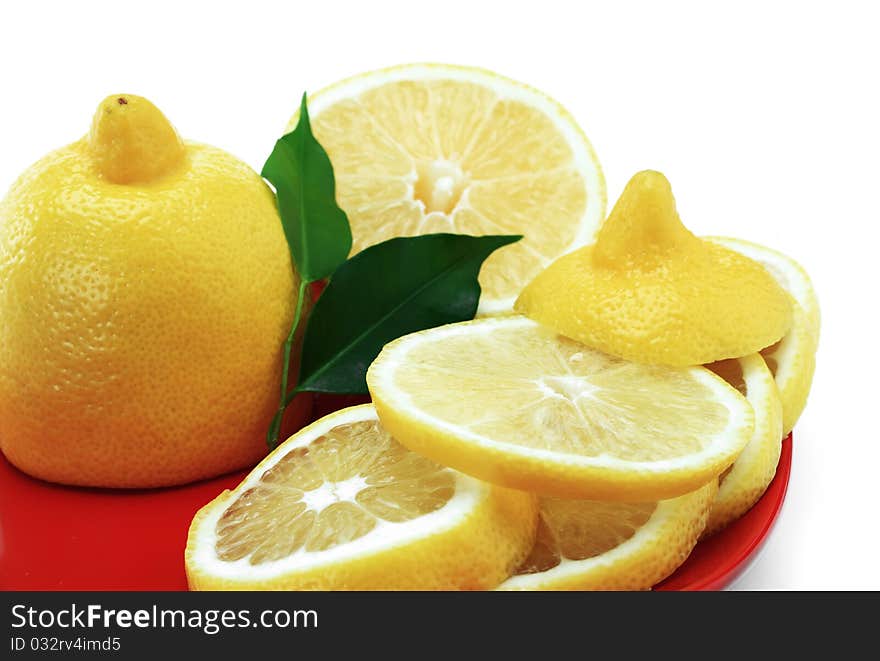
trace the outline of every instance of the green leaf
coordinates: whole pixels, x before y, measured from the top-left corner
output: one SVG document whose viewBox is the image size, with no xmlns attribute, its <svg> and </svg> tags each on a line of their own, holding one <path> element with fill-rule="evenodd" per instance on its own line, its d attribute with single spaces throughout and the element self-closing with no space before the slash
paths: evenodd
<svg viewBox="0 0 880 661">
<path fill-rule="evenodd" d="M 301 277 L 310 282 L 328 277 L 347 257 L 353 243 L 347 216 L 336 204 L 333 168 L 328 155 L 312 134 L 308 112 L 306 94 L 302 95 L 299 121 L 295 130 L 279 139 L 263 168 L 262 175 L 273 184 L 276 190 L 279 212 L 292 257 Z"/>
<path fill-rule="evenodd" d="M 473 236 L 450 234 L 434 234 L 415 237 L 395 238 L 373 246 L 356 255 L 339 267 L 316 303 L 306 326 L 298 392 L 367 393 L 365 377 L 367 369 L 385 344 L 405 334 L 445 324 L 472 319 L 476 311 L 481 290 L 477 279 L 482 262 L 496 249 L 519 240 L 519 236 Z"/>
</svg>

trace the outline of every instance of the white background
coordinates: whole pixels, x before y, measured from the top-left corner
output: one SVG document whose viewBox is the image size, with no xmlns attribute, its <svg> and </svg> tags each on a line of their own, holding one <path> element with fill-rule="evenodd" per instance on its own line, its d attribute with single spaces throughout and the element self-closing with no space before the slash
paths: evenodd
<svg viewBox="0 0 880 661">
<path fill-rule="evenodd" d="M 271 3 L 121 2 L 3 3 L 0 13 L 0 188 L 6 189 L 21 170 L 46 152 L 84 135 L 97 102 L 110 93 L 146 95 L 164 110 L 184 136 L 224 147 L 259 169 L 302 94 L 363 70 L 414 60 L 481 65 L 537 86 L 562 102 L 582 124 L 603 162 L 611 203 L 635 170 L 662 169 L 672 182 L 684 222 L 698 234 L 736 235 L 776 247 L 796 257 L 811 273 L 822 303 L 823 333 L 811 402 L 797 427 L 791 488 L 782 517 L 761 558 L 738 588 L 880 588 L 878 485 L 880 444 L 873 417 L 878 408 L 877 326 L 880 201 L 880 48 L 872 3 L 749 2 L 713 3 L 636 3 L 436 1 Z"/>
</svg>

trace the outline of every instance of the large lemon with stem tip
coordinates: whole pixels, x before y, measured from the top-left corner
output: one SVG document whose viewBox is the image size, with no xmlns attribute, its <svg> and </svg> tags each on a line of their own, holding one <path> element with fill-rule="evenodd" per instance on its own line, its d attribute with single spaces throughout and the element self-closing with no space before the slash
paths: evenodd
<svg viewBox="0 0 880 661">
<path fill-rule="evenodd" d="M 182 141 L 164 115 L 145 98 L 115 94 L 99 104 L 88 136 L 47 156 L 25 171 L 0 204 L 0 447 L 9 461 L 32 476 L 68 484 L 113 487 L 150 487 L 190 482 L 254 464 L 266 453 L 265 433 L 279 399 L 282 346 L 291 324 L 297 282 L 272 193 L 257 174 L 244 163 L 214 147 Z"/>
</svg>

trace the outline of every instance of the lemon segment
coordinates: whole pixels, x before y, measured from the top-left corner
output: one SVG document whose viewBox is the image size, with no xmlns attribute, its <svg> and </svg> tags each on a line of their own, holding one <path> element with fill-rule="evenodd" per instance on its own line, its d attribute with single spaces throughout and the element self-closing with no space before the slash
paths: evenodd
<svg viewBox="0 0 880 661">
<path fill-rule="evenodd" d="M 443 464 L 500 485 L 565 498 L 625 501 L 657 500 L 677 496 L 700 487 L 730 465 L 751 437 L 754 413 L 744 397 L 718 377 L 702 367 L 670 368 L 631 363 L 596 351 L 558 335 L 521 316 L 508 316 L 455 324 L 411 334 L 386 345 L 367 373 L 367 383 L 382 423 L 402 444 Z"/>
<path fill-rule="evenodd" d="M 191 524 L 185 558 L 191 589 L 486 589 L 496 586 L 522 561 L 532 544 L 537 513 L 536 500 L 527 494 L 494 487 L 437 464 L 402 447 L 382 427 L 371 404 L 341 410 L 323 418 L 291 437 L 255 468 L 235 490 L 225 492 L 198 512 Z"/>
<path fill-rule="evenodd" d="M 755 414 L 755 425 L 752 437 L 733 465 L 719 476 L 719 490 L 712 507 L 704 535 L 708 536 L 717 532 L 744 514 L 759 500 L 774 477 L 781 452 L 782 432 L 782 405 L 774 377 L 760 354 L 752 354 L 743 358 L 726 360 L 706 366 L 742 393 L 752 406 Z"/>
<path fill-rule="evenodd" d="M 761 264 L 796 301 L 793 312 L 793 322 L 791 328 L 781 340 L 764 348 L 760 352 L 774 376 L 778 387 L 783 409 L 783 436 L 788 436 L 805 408 L 811 387 L 816 364 L 816 355 L 820 333 L 820 311 L 818 299 L 809 277 L 804 269 L 790 257 L 770 248 L 738 239 L 713 237 L 708 240 L 736 251 Z"/>
<path fill-rule="evenodd" d="M 443 232 L 474 234 L 523 234 L 523 241 L 495 252 L 486 262 L 479 277 L 482 289 L 479 314 L 509 311 L 521 288 L 557 256 L 592 241 L 605 212 L 605 188 L 601 169 L 590 144 L 572 117 L 557 103 L 536 90 L 484 70 L 446 65 L 406 65 L 358 75 L 309 96 L 309 109 L 313 130 L 333 162 L 337 183 L 337 201 L 348 215 L 353 231 L 353 253 L 389 238 Z M 287 129 L 293 129 L 299 117 L 295 115 Z"/>
<path fill-rule="evenodd" d="M 659 172 L 639 172 L 630 180 L 599 232 L 596 243 L 560 257 L 538 275 L 520 294 L 515 309 L 557 332 L 606 353 L 641 363 L 674 366 L 696 365 L 753 353 L 779 340 L 792 325 L 792 299 L 764 268 L 734 251 L 696 237 L 681 223 L 669 183 Z"/>
<path fill-rule="evenodd" d="M 694 547 L 706 522 L 713 499 L 717 491 L 717 484 L 714 480 L 692 493 L 659 502 L 621 503 L 585 500 L 564 500 L 541 497 L 536 541 L 530 554 L 509 579 L 499 586 L 499 590 L 646 590 L 667 577 L 684 562 Z"/>
</svg>

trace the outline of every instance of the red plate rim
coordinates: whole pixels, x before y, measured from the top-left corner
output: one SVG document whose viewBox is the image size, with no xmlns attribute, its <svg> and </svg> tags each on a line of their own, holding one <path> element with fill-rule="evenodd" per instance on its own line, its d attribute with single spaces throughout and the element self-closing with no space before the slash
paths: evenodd
<svg viewBox="0 0 880 661">
<path fill-rule="evenodd" d="M 749 569 L 754 562 L 770 535 L 782 509 L 787 493 L 792 461 L 792 434 L 783 440 L 781 453 L 775 477 L 759 501 L 743 516 L 715 535 L 699 543 L 685 562 L 669 577 L 653 588 L 660 591 L 696 591 L 719 590 L 730 586 Z"/>
<path fill-rule="evenodd" d="M 237 486 L 247 471 L 177 488 L 127 491 L 75 488 L 50 484 L 31 478 L 12 467 L 0 453 L 0 590 L 185 590 L 187 586 L 182 557 L 189 523 L 195 511 L 225 489 Z M 718 534 L 699 543 L 685 563 L 675 573 L 654 588 L 660 590 L 718 590 L 730 585 L 749 567 L 769 535 L 785 500 L 791 469 L 792 443 L 790 435 L 784 442 L 776 476 L 758 503 L 743 517 Z"/>
</svg>

